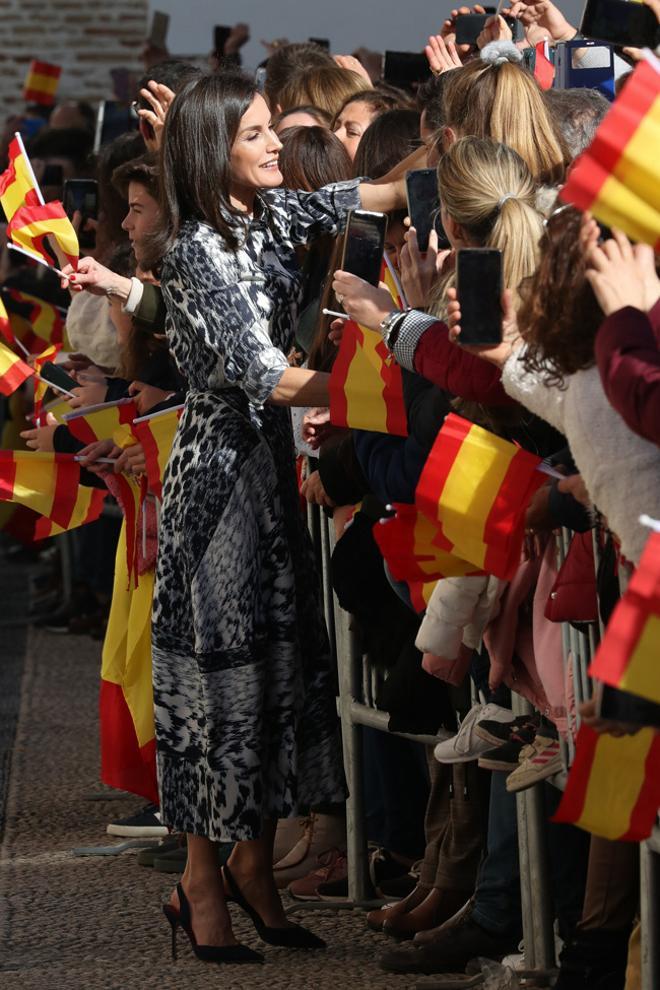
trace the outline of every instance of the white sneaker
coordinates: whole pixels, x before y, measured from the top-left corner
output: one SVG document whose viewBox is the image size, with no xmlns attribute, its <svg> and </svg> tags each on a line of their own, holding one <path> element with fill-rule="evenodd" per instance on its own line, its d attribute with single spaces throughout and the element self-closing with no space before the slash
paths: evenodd
<svg viewBox="0 0 660 990">
<path fill-rule="evenodd" d="M 493 703 L 485 704 L 475 704 L 466 715 L 461 724 L 458 732 L 455 736 L 436 745 L 434 755 L 438 762 L 447 763 L 460 763 L 472 761 L 492 748 L 492 743 L 478 736 L 474 731 L 476 723 L 483 719 L 505 723 L 514 719 L 512 712 Z"/>
</svg>

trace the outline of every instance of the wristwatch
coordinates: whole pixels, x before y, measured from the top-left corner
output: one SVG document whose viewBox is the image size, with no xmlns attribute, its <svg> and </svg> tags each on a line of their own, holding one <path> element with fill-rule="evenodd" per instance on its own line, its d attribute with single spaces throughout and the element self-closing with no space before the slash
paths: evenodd
<svg viewBox="0 0 660 990">
<path fill-rule="evenodd" d="M 390 312 L 381 322 L 379 328 L 384 342 L 390 351 L 393 349 L 401 324 L 408 312 L 396 309 Z"/>
</svg>

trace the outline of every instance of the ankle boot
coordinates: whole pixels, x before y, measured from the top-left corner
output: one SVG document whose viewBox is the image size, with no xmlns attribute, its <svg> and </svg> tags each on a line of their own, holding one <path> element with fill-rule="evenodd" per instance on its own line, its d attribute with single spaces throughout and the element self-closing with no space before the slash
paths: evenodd
<svg viewBox="0 0 660 990">
<path fill-rule="evenodd" d="M 446 891 L 433 887 L 429 892 L 424 901 L 408 912 L 383 922 L 383 933 L 402 940 L 412 939 L 419 933 L 434 929 L 452 917 L 459 908 L 465 904 L 470 894 L 463 891 Z"/>
<path fill-rule="evenodd" d="M 386 905 L 379 909 L 368 912 L 367 917 L 367 923 L 370 928 L 375 931 L 384 931 L 384 924 L 412 910 L 424 901 L 431 889 L 430 887 L 418 884 L 415 888 L 408 896 L 397 902 Z"/>
</svg>

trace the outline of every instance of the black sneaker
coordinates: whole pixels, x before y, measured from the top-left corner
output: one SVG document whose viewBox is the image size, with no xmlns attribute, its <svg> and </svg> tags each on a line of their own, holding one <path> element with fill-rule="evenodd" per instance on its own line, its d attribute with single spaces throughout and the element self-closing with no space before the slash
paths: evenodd
<svg viewBox="0 0 660 990">
<path fill-rule="evenodd" d="M 488 720 L 478 721 L 474 728 L 475 735 L 491 743 L 493 747 L 498 747 L 508 742 L 512 735 L 531 725 L 538 727 L 540 720 L 540 716 L 528 715 L 518 716 L 514 721 L 507 724 L 500 721 Z"/>
<path fill-rule="evenodd" d="M 509 741 L 497 747 L 482 754 L 478 759 L 478 764 L 482 769 L 511 771 L 518 767 L 520 754 L 523 747 L 533 742 L 538 729 L 537 725 L 529 723 L 510 735 Z"/>
<path fill-rule="evenodd" d="M 154 857 L 153 864 L 154 870 L 158 872 L 173 873 L 181 873 L 185 870 L 187 859 L 187 845 L 184 843 L 183 845 L 165 852 L 158 856 Z"/>
<path fill-rule="evenodd" d="M 136 858 L 138 865 L 149 867 L 154 867 L 154 860 L 180 847 L 183 839 L 178 835 L 172 835 L 147 848 L 139 850 Z"/>
<path fill-rule="evenodd" d="M 135 814 L 124 819 L 113 822 L 108 825 L 106 830 L 108 834 L 116 836 L 137 838 L 162 837 L 169 835 L 169 830 L 161 821 L 158 805 L 149 804 Z"/>
<path fill-rule="evenodd" d="M 518 937 L 506 935 L 494 935 L 484 929 L 472 919 L 472 909 L 468 908 L 440 927 L 433 940 L 421 946 L 409 945 L 392 950 L 384 954 L 379 961 L 381 968 L 389 972 L 400 973 L 421 973 L 428 974 L 452 972 L 464 972 L 469 960 L 479 956 L 498 961 L 517 948 Z"/>
<path fill-rule="evenodd" d="M 598 930 L 579 931 L 574 938 L 565 943 L 560 955 L 560 972 L 555 986 L 556 990 L 620 990 L 624 986 L 628 955 L 629 930 Z"/>
</svg>

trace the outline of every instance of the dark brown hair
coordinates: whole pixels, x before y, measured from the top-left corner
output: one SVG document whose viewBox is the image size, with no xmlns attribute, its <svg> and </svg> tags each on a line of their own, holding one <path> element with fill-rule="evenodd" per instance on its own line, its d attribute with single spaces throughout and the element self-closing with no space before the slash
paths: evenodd
<svg viewBox="0 0 660 990">
<path fill-rule="evenodd" d="M 540 245 L 541 258 L 535 274 L 521 285 L 522 305 L 518 313 L 519 329 L 527 344 L 523 361 L 526 369 L 540 375 L 548 386 L 564 386 L 564 377 L 593 366 L 595 337 L 604 316 L 586 276 L 586 262 L 580 243 L 581 213 L 572 207 L 550 215 Z"/>
<path fill-rule="evenodd" d="M 372 179 L 378 179 L 385 175 L 420 145 L 419 125 L 420 115 L 418 111 L 406 109 L 397 109 L 383 112 L 371 122 L 361 137 L 353 163 L 354 176 L 366 176 Z"/>
<path fill-rule="evenodd" d="M 266 67 L 266 80 L 264 88 L 264 95 L 273 113 L 280 102 L 280 91 L 287 82 L 291 75 L 298 71 L 320 66 L 335 64 L 327 51 L 314 43 L 306 42 L 300 42 L 281 46 L 276 49 L 267 60 Z"/>
<path fill-rule="evenodd" d="M 118 376 L 128 381 L 136 380 L 144 373 L 144 369 L 149 359 L 154 353 L 168 350 L 167 342 L 154 334 L 152 328 L 145 330 L 136 321 L 132 320 L 130 333 L 127 340 L 120 348 L 120 362 L 117 371 Z M 110 260 L 109 265 L 112 271 L 125 277 L 135 276 L 136 266 L 135 258 L 130 245 L 126 244 L 116 249 Z"/>
<path fill-rule="evenodd" d="M 328 128 L 298 126 L 284 130 L 280 136 L 283 146 L 279 156 L 279 164 L 283 177 L 283 184 L 286 188 L 314 191 L 330 183 L 351 178 L 352 174 L 352 164 L 349 156 L 339 139 Z"/>
<path fill-rule="evenodd" d="M 150 152 L 128 161 L 121 165 L 113 171 L 111 180 L 114 187 L 124 199 L 128 200 L 128 189 L 131 182 L 143 185 L 151 197 L 157 200 L 159 195 L 158 166 L 158 160 L 156 155 Z"/>
<path fill-rule="evenodd" d="M 317 122 L 319 126 L 330 128 L 332 124 L 332 116 L 326 111 L 320 108 L 310 104 L 292 107 L 277 114 L 272 118 L 272 127 L 274 130 L 289 116 L 296 114 L 305 114 L 314 118 Z"/>
</svg>

